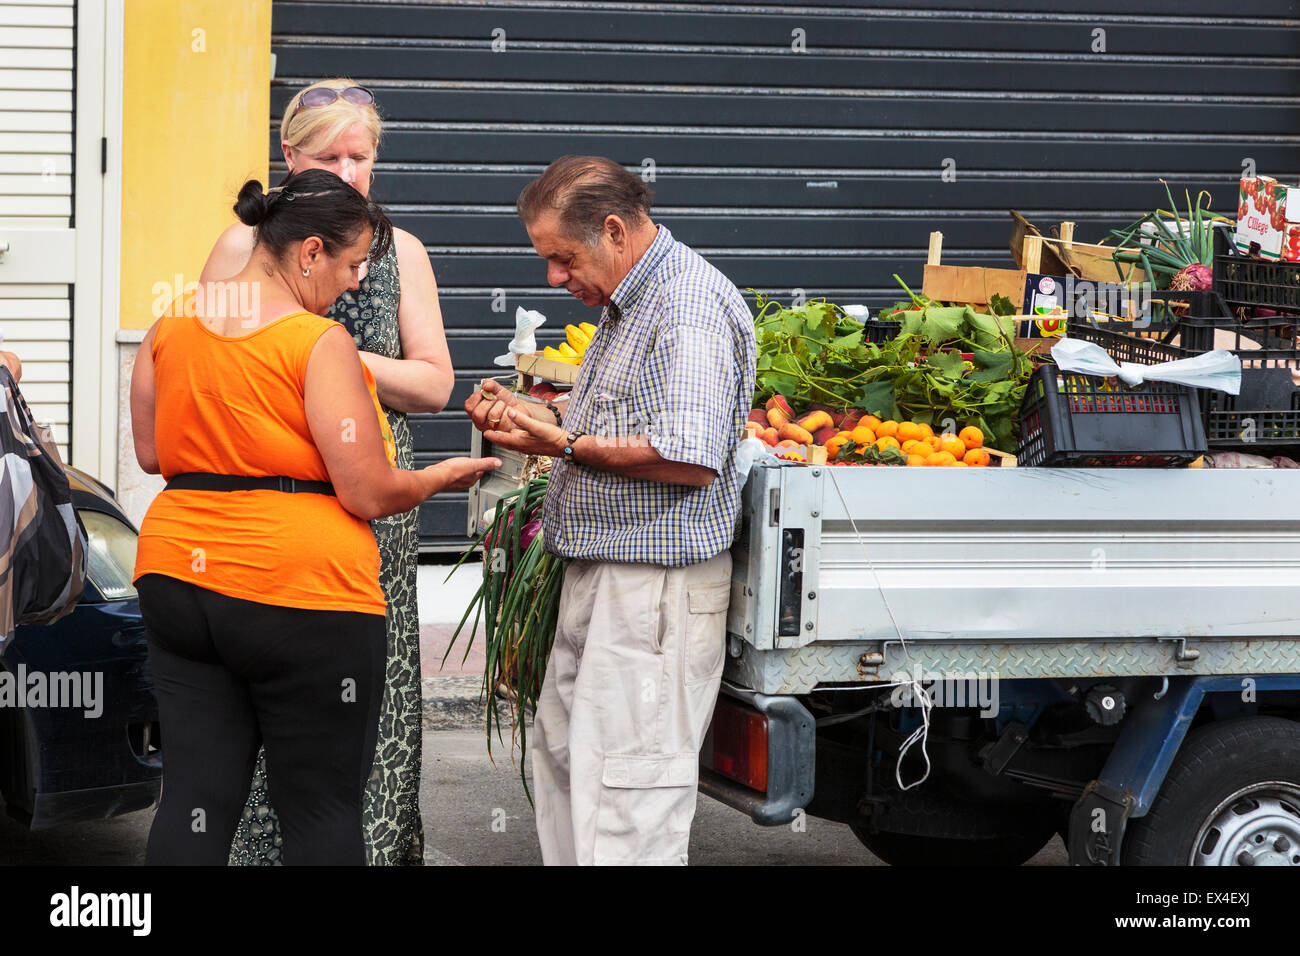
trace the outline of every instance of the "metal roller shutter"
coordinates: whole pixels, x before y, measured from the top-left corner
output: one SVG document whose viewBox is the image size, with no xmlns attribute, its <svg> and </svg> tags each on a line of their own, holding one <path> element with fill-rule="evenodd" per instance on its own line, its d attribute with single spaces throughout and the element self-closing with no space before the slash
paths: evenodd
<svg viewBox="0 0 1300 956">
<path fill-rule="evenodd" d="M 422 238 L 431 252 L 458 379 L 448 412 L 416 422 L 417 449 L 423 462 L 466 452 L 469 426 L 458 408 L 503 345 L 517 304 L 545 312 L 549 345 L 566 322 L 593 318 L 579 303 L 546 287 L 543 271 L 513 213 L 521 187 L 561 153 L 603 153 L 635 169 L 654 163 L 656 218 L 716 264 L 738 285 L 789 297 L 793 289 L 879 307 L 899 296 L 891 274 L 919 277 L 931 229 L 945 232 L 945 261 L 993 264 L 1007 260 L 1008 207 L 1041 224 L 1074 219 L 1081 239 L 1096 241 L 1107 228 L 1163 204 L 1162 175 L 1176 191 L 1211 189 L 1217 209 L 1231 216 L 1242 161 L 1294 183 L 1300 134 L 1297 2 L 1194 0 L 1071 0 L 1068 11 L 1043 12 L 1041 0 L 1004 0 L 996 6 L 955 0 L 924 0 L 923 9 L 868 9 L 833 0 L 804 4 L 562 2 L 317 2 L 277 0 L 273 9 L 272 159 L 278 160 L 278 117 L 295 88 L 326 75 L 348 75 L 375 89 L 388 125 L 374 191 L 399 224 Z M 463 546 L 463 496 L 447 495 L 424 507 L 421 542 L 430 549 Z M 505 291 L 507 312 L 492 312 L 492 294 Z"/>
</svg>

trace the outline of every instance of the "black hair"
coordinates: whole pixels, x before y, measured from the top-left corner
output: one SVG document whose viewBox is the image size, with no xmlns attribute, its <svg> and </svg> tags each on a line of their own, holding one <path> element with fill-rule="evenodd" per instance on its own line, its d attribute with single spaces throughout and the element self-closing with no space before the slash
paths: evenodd
<svg viewBox="0 0 1300 956">
<path fill-rule="evenodd" d="M 321 240 L 325 253 L 334 259 L 355 242 L 368 225 L 374 232 L 369 258 L 376 260 L 385 255 L 392 242 L 392 224 L 383 209 L 328 170 L 308 169 L 288 175 L 278 187 L 264 193 L 260 181 L 250 180 L 241 187 L 233 208 L 240 221 L 255 228 L 257 245 L 264 246 L 279 258 L 291 244 L 315 235 Z"/>
</svg>

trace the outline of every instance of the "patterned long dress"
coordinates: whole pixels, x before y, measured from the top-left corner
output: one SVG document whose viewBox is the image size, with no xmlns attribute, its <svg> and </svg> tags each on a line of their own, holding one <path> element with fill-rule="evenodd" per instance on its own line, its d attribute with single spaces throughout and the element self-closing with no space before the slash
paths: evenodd
<svg viewBox="0 0 1300 956">
<path fill-rule="evenodd" d="M 423 827 L 418 804 L 422 748 L 422 708 L 417 590 L 418 508 L 409 512 L 370 522 L 381 557 L 380 583 L 387 599 L 387 668 L 375 757 L 362 803 L 369 865 L 421 865 L 423 861 Z M 356 292 L 345 291 L 326 314 L 348 327 L 360 350 L 392 358 L 402 358 L 397 314 L 400 296 L 395 246 L 391 246 L 385 256 L 373 262 Z M 278 820 L 267 799 L 264 753 L 259 753 L 251 791 L 232 845 L 231 865 L 279 865 L 282 841 Z M 397 467 L 414 468 L 413 445 L 407 414 L 384 407 L 396 444 Z"/>
</svg>

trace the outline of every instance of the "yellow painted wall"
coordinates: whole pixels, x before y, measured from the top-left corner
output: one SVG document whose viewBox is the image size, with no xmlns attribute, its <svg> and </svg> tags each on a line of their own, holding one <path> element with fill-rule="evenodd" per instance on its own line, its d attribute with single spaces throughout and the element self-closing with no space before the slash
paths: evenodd
<svg viewBox="0 0 1300 956">
<path fill-rule="evenodd" d="M 249 177 L 267 181 L 270 65 L 271 0 L 125 0 L 124 45 L 121 273 L 121 329 L 143 329 L 154 323 L 153 305 L 160 295 L 159 283 L 195 282 L 217 237 L 235 218 L 231 209 L 238 189 Z"/>
</svg>

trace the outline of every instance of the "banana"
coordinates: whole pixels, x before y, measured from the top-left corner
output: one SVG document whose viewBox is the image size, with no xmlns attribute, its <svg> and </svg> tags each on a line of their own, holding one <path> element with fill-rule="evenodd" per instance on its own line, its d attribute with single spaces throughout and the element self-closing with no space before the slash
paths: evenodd
<svg viewBox="0 0 1300 956">
<path fill-rule="evenodd" d="M 551 346 L 546 346 L 543 351 L 543 356 L 548 359 L 564 362 L 567 364 L 579 364 L 578 360 L 567 356 Z"/>
<path fill-rule="evenodd" d="M 587 334 L 588 342 L 593 338 L 598 328 L 593 324 L 589 322 L 584 322 L 579 324 L 579 328 Z"/>
<path fill-rule="evenodd" d="M 561 354 L 567 358 L 576 360 L 577 359 L 581 359 L 579 353 L 566 342 L 561 342 L 558 347 Z"/>
<path fill-rule="evenodd" d="M 567 344 L 574 349 L 575 353 L 580 357 L 586 350 L 590 342 L 590 338 L 582 329 L 577 326 L 571 324 L 566 326 L 565 329 Z"/>
</svg>

